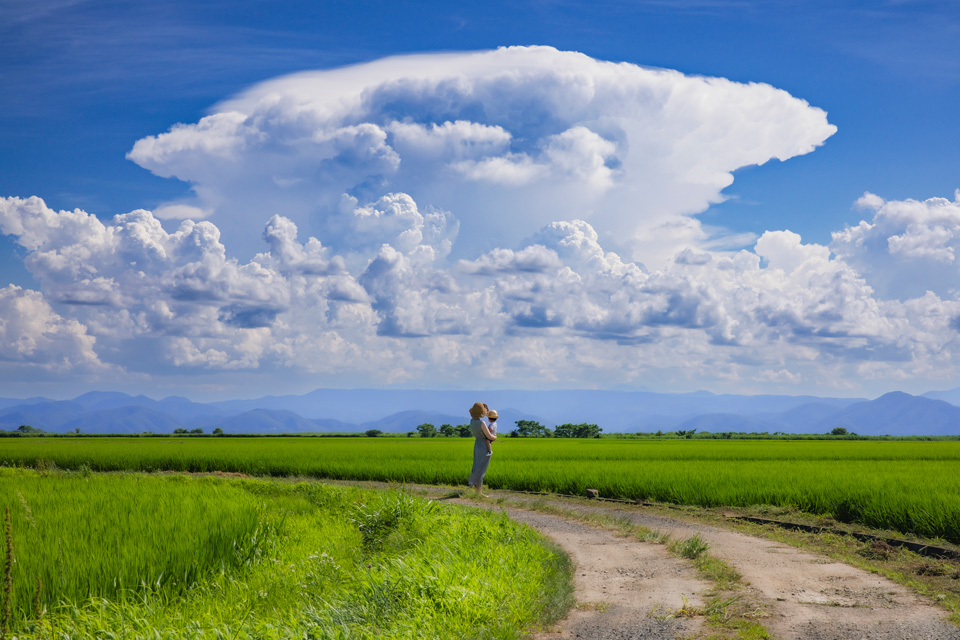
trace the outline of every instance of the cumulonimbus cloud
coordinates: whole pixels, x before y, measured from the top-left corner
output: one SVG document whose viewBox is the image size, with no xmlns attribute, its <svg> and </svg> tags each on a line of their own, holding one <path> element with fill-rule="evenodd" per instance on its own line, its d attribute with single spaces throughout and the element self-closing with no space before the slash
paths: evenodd
<svg viewBox="0 0 960 640">
<path fill-rule="evenodd" d="M 810 152 L 835 131 L 823 112 L 775 88 L 596 60 L 579 54 L 534 46 L 476 53 L 398 57 L 345 69 L 299 74 L 269 81 L 220 104 L 206 118 L 136 142 L 129 157 L 153 172 L 190 182 L 197 197 L 151 211 L 139 210 L 102 221 L 84 211 L 53 211 L 39 198 L 0 198 L 0 230 L 20 244 L 42 291 L 2 290 L 0 305 L 18 321 L 3 323 L 2 359 L 28 367 L 52 366 L 61 349 L 60 369 L 161 373 L 242 371 L 251 375 L 307 375 L 318 384 L 332 382 L 448 384 L 652 384 L 674 388 L 732 385 L 735 389 L 815 388 L 910 376 L 940 381 L 960 377 L 960 301 L 949 283 L 956 281 L 960 199 L 895 202 L 867 194 L 859 203 L 873 217 L 836 234 L 829 246 L 808 243 L 790 230 L 773 230 L 720 251 L 694 215 L 721 197 L 735 168 Z M 196 209 L 205 219 L 176 220 Z M 910 283 L 893 272 L 913 268 Z M 952 277 L 930 280 L 931 267 Z"/>
<path fill-rule="evenodd" d="M 458 258 L 472 258 L 486 249 L 512 245 L 553 220 L 588 220 L 605 242 L 648 264 L 659 264 L 684 245 L 697 244 L 709 236 L 691 216 L 721 200 L 735 169 L 810 152 L 836 131 L 821 110 L 768 85 L 683 75 L 678 72 L 604 61 L 547 47 L 510 47 L 491 51 L 403 56 L 341 69 L 299 73 L 261 83 L 215 107 L 206 118 L 136 142 L 128 158 L 159 175 L 191 183 L 199 206 L 224 228 L 226 241 L 240 250 L 254 235 L 239 236 L 277 211 L 340 250 L 352 240 L 330 221 L 336 219 L 343 193 L 361 202 L 374 202 L 389 193 L 405 192 L 422 207 L 450 212 L 460 223 L 461 235 L 453 251 Z"/>
</svg>

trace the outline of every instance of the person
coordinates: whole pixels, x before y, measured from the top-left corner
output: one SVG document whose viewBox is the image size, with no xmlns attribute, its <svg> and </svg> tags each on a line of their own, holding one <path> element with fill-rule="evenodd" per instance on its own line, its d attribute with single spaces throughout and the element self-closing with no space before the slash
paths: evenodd
<svg viewBox="0 0 960 640">
<path fill-rule="evenodd" d="M 498 418 L 498 411 L 489 408 L 487 416 L 487 425 L 488 429 L 495 438 L 497 434 L 497 427 L 496 422 Z M 486 449 L 487 447 L 488 454 L 492 455 L 492 442 L 487 439 Z"/>
<path fill-rule="evenodd" d="M 475 438 L 473 453 L 473 464 L 468 483 L 482 497 L 482 483 L 492 455 L 492 448 L 488 450 L 489 443 L 496 440 L 496 436 L 491 433 L 487 425 L 482 418 L 488 414 L 488 409 L 484 403 L 477 402 L 468 410 L 471 417 L 470 428 Z"/>
</svg>

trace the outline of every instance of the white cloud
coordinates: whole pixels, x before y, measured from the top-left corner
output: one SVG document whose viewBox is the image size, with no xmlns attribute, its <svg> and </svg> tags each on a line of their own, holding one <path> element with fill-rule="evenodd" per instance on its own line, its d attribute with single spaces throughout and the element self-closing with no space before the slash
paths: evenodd
<svg viewBox="0 0 960 640">
<path fill-rule="evenodd" d="M 161 206 L 153 211 L 154 216 L 160 219 L 191 219 L 195 220 L 207 218 L 212 212 L 208 209 L 202 209 L 193 205 L 173 202 Z"/>
<path fill-rule="evenodd" d="M 508 150 L 511 142 L 511 134 L 501 126 L 489 126 L 465 120 L 450 122 L 422 124 L 414 122 L 403 122 L 395 121 L 388 126 L 388 130 L 392 136 L 392 145 L 402 158 L 414 158 L 421 157 L 451 161 L 501 155 Z"/>
<path fill-rule="evenodd" d="M 0 370 L 9 375 L 20 370 L 22 366 L 40 367 L 60 374 L 72 371 L 93 371 L 106 369 L 95 352 L 95 338 L 87 333 L 86 328 L 78 321 L 58 315 L 44 299 L 40 292 L 22 289 L 12 284 L 0 290 Z"/>
<path fill-rule="evenodd" d="M 478 380 L 540 380 L 558 384 L 617 384 L 633 382 L 662 385 L 784 389 L 784 385 L 848 384 L 856 380 L 888 381 L 906 374 L 939 380 L 954 375 L 960 348 L 960 301 L 931 293 L 902 301 L 880 298 L 866 280 L 843 259 L 789 231 L 766 231 L 753 249 L 733 253 L 686 249 L 664 268 L 650 270 L 605 248 L 598 232 L 587 221 L 552 222 L 529 236 L 519 249 L 498 248 L 450 267 L 438 257 L 445 214 L 432 221 L 407 194 L 392 194 L 364 206 L 348 201 L 342 213 L 359 240 L 352 255 L 339 254 L 316 238 L 301 240 L 295 222 L 277 214 L 263 228 L 264 250 L 245 264 L 231 257 L 214 223 L 183 221 L 175 232 L 166 232 L 149 211 L 134 211 L 104 223 L 81 211 L 51 211 L 40 199 L 0 199 L 0 224 L 29 250 L 26 262 L 54 306 L 36 292 L 4 291 L 20 305 L 10 318 L 42 317 L 37 325 L 5 324 L 4 357 L 55 366 L 49 355 L 59 349 L 71 355 L 56 366 L 78 368 L 106 362 L 132 374 L 165 371 L 286 371 L 339 378 L 349 375 L 369 384 L 431 380 L 476 385 Z M 497 367 L 483 366 L 494 357 Z"/>
<path fill-rule="evenodd" d="M 925 200 L 886 201 L 874 194 L 867 193 L 856 202 L 859 208 L 872 212 L 872 220 L 863 220 L 857 225 L 834 233 L 830 249 L 859 270 L 864 276 L 884 297 L 907 298 L 922 295 L 928 290 L 941 295 L 954 295 L 958 290 L 957 282 L 960 277 L 960 262 L 956 259 L 960 248 L 960 190 L 951 201 L 945 198 L 932 198 Z"/>
<path fill-rule="evenodd" d="M 211 211 L 227 242 L 241 255 L 252 255 L 253 236 L 242 232 L 278 212 L 340 252 L 350 247 L 351 235 L 339 236 L 327 223 L 339 214 L 341 194 L 347 193 L 361 203 L 372 203 L 392 193 L 408 193 L 422 208 L 450 211 L 461 223 L 461 240 L 452 248 L 456 257 L 470 259 L 493 248 L 510 246 L 554 220 L 588 219 L 603 239 L 629 257 L 653 265 L 663 265 L 686 246 L 707 242 L 712 234 L 691 217 L 720 199 L 736 168 L 811 152 L 835 131 L 823 111 L 766 84 L 745 84 L 599 60 L 547 47 L 512 47 L 482 52 L 420 55 L 386 59 L 343 69 L 299 73 L 261 83 L 218 106 L 197 124 L 177 125 L 168 132 L 137 141 L 128 157 L 160 176 L 175 176 L 191 184 L 200 208 Z M 673 224 L 689 229 L 679 238 L 657 231 Z"/>
<path fill-rule="evenodd" d="M 43 290 L 0 289 L 0 360 L 59 370 L 160 374 L 286 376 L 323 383 L 490 386 L 538 384 L 566 386 L 644 384 L 662 389 L 781 390 L 792 384 L 812 392 L 911 379 L 960 382 L 960 298 L 956 292 L 960 199 L 888 201 L 867 193 L 855 203 L 871 218 L 835 234 L 830 246 L 808 243 L 790 230 L 769 230 L 759 236 L 702 225 L 694 215 L 718 200 L 736 168 L 810 152 L 835 131 L 823 112 L 772 87 L 597 61 L 580 54 L 522 47 L 487 52 L 394 58 L 345 69 L 299 74 L 263 83 L 226 102 L 204 119 L 136 142 L 129 157 L 155 173 L 188 181 L 197 197 L 101 220 L 83 211 L 53 211 L 38 198 L 0 198 L 0 230 L 26 249 L 26 265 Z"/>
</svg>

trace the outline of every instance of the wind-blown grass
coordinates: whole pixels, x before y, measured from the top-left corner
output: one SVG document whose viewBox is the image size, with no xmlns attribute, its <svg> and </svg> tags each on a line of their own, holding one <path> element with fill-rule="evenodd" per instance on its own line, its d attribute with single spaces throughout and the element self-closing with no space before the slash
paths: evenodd
<svg viewBox="0 0 960 640">
<path fill-rule="evenodd" d="M 562 615 L 571 600 L 569 561 L 533 531 L 501 515 L 428 501 L 399 492 L 378 492 L 308 483 L 126 474 L 48 473 L 6 469 L 2 474 L 3 501 L 15 512 L 14 533 L 18 590 L 11 632 L 21 638 L 383 638 L 460 637 L 515 638 L 526 628 Z M 237 531 L 240 553 L 191 552 L 187 547 L 230 536 L 214 532 L 217 520 L 241 517 Z M 53 596 L 37 611 L 30 588 L 51 564 L 55 568 Z M 61 554 L 59 546 L 33 544 L 45 528 L 57 541 L 74 540 Z M 168 557 L 186 555 L 174 568 L 177 578 L 164 582 Z M 58 570 L 74 576 L 74 590 L 59 589 Z M 57 510 L 57 499 L 65 496 L 80 508 Z M 96 536 L 83 529 L 96 526 Z M 80 579 L 91 568 L 89 581 Z"/>
</svg>

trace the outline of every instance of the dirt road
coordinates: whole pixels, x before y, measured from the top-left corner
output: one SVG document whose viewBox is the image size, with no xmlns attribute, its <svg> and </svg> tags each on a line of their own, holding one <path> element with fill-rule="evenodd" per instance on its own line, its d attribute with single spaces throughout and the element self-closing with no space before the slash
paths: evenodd
<svg viewBox="0 0 960 640">
<path fill-rule="evenodd" d="M 749 600 L 758 604 L 759 622 L 779 640 L 960 640 L 960 630 L 945 621 L 946 613 L 911 591 L 880 576 L 787 545 L 705 525 L 695 525 L 647 513 L 637 508 L 616 509 L 580 505 L 572 507 L 583 512 L 596 511 L 625 518 L 634 523 L 683 540 L 697 534 L 710 545 L 710 552 L 741 572 Z M 611 640 L 693 637 L 714 633 L 702 624 L 703 617 L 686 618 L 670 616 L 686 605 L 701 606 L 712 585 L 698 578 L 690 562 L 671 556 L 664 545 L 627 539 L 598 528 L 559 517 L 511 506 L 505 509 L 510 516 L 543 532 L 569 553 L 576 565 L 576 596 L 580 606 L 553 631 L 539 635 L 538 640 L 577 638 Z"/>
</svg>

